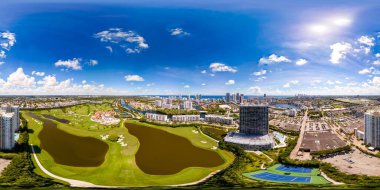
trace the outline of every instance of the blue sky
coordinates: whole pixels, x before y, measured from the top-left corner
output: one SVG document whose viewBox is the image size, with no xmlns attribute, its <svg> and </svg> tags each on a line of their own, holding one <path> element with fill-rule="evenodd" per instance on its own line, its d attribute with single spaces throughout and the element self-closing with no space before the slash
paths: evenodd
<svg viewBox="0 0 380 190">
<path fill-rule="evenodd" d="M 213 95 L 223 94 L 228 91 L 254 95 L 266 93 L 273 95 L 291 95 L 300 93 L 314 95 L 335 95 L 380 94 L 380 11 L 380 2 L 372 1 L 253 1 L 168 1 L 111 1 L 107 2 L 94 0 L 78 1 L 37 1 L 17 0 L 12 3 L 1 3 L 0 11 L 0 94 L 110 94 L 114 95 L 145 94 L 193 94 L 197 93 Z"/>
</svg>

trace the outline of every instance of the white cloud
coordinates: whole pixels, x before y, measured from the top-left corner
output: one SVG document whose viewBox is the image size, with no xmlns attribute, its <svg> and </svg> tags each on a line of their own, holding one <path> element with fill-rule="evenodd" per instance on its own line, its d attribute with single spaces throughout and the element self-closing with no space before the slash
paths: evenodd
<svg viewBox="0 0 380 190">
<path fill-rule="evenodd" d="M 46 86 L 56 86 L 58 83 L 55 76 L 53 75 L 47 75 L 49 76 L 45 76 L 41 81 L 38 81 L 38 85 L 39 84 Z"/>
<path fill-rule="evenodd" d="M 267 70 L 260 70 L 262 71 L 254 72 L 253 75 L 258 76 L 265 75 L 267 72 Z"/>
<path fill-rule="evenodd" d="M 301 66 L 306 64 L 309 62 L 305 59 L 299 59 L 296 61 L 296 65 Z"/>
<path fill-rule="evenodd" d="M 380 53 L 376 53 L 375 56 L 376 58 L 380 58 Z"/>
<path fill-rule="evenodd" d="M 229 80 L 224 84 L 229 85 L 234 85 L 235 84 L 235 80 Z"/>
<path fill-rule="evenodd" d="M 234 68 L 230 66 L 226 65 L 222 63 L 214 62 L 216 63 L 211 63 L 209 67 L 210 68 L 212 72 L 230 72 L 234 73 L 237 72 L 237 69 Z"/>
<path fill-rule="evenodd" d="M 45 72 L 32 71 L 32 75 L 40 76 L 44 76 L 45 74 Z"/>
<path fill-rule="evenodd" d="M 149 47 L 144 38 L 136 33 L 132 31 L 124 32 L 123 29 L 119 28 L 111 28 L 108 30 L 102 31 L 94 35 L 95 38 L 99 38 L 101 42 L 116 44 L 117 44 L 122 48 L 128 53 L 139 53 L 144 49 L 148 49 Z M 111 46 L 106 46 L 107 50 L 108 49 L 112 52 L 112 48 L 109 48 Z"/>
<path fill-rule="evenodd" d="M 278 56 L 275 54 L 271 54 L 269 57 L 265 58 L 266 57 L 260 58 L 259 63 L 261 65 L 265 64 L 269 65 L 275 63 L 287 62 L 291 62 L 291 60 L 284 56 Z"/>
<path fill-rule="evenodd" d="M 370 47 L 374 46 L 374 42 L 375 38 L 370 36 L 360 36 L 362 37 L 358 38 L 358 42 L 362 44 L 366 45 Z"/>
<path fill-rule="evenodd" d="M 189 85 L 185 85 L 184 88 L 190 88 L 190 86 Z"/>
<path fill-rule="evenodd" d="M 202 74 L 206 74 L 208 72 L 206 70 L 202 70 L 201 72 Z"/>
<path fill-rule="evenodd" d="M 295 85 L 299 83 L 299 81 L 297 80 L 293 80 L 283 85 L 284 88 L 288 88 L 292 85 Z"/>
<path fill-rule="evenodd" d="M 23 70 L 23 68 L 18 68 L 17 70 L 9 75 L 6 82 L 3 85 L 9 88 L 14 87 L 20 88 L 31 87 L 35 85 L 36 84 L 35 79 L 34 77 L 31 77 L 25 74 Z"/>
<path fill-rule="evenodd" d="M 252 86 L 254 87 L 249 87 L 248 90 L 250 93 L 255 94 L 260 94 L 261 92 L 261 88 L 257 86 Z"/>
<path fill-rule="evenodd" d="M 372 63 L 375 65 L 380 65 L 380 60 L 376 60 Z"/>
<path fill-rule="evenodd" d="M 172 36 L 187 36 L 191 34 L 187 32 L 186 32 L 181 28 L 172 28 L 174 29 L 170 29 L 169 31 Z"/>
<path fill-rule="evenodd" d="M 204 86 L 207 84 L 203 83 L 200 85 Z"/>
<path fill-rule="evenodd" d="M 3 65 L 5 62 L 0 61 L 0 65 Z"/>
<path fill-rule="evenodd" d="M 142 77 L 138 75 L 127 75 L 124 77 L 126 81 L 135 81 L 139 82 L 144 81 L 143 77 Z"/>
<path fill-rule="evenodd" d="M 90 60 L 89 63 L 89 65 L 94 66 L 98 64 L 98 61 L 96 60 Z"/>
<path fill-rule="evenodd" d="M 372 84 L 379 86 L 380 84 L 380 77 L 374 77 L 372 80 Z"/>
<path fill-rule="evenodd" d="M 14 45 L 16 41 L 16 35 L 13 33 L 6 31 L 8 32 L 2 32 L 1 34 L 1 38 L 6 40 L 6 41 L 1 43 L 1 47 L 7 50 L 10 50 L 11 47 L 14 46 Z"/>
<path fill-rule="evenodd" d="M 82 80 L 82 84 L 86 84 L 88 82 L 86 80 Z"/>
<path fill-rule="evenodd" d="M 0 78 L 0 91 L 2 95 L 89 95 L 87 94 L 96 95 L 103 95 L 130 94 L 126 91 L 118 90 L 111 88 L 107 88 L 102 84 L 92 84 L 92 85 L 84 83 L 80 84 L 75 84 L 73 77 L 62 81 L 58 81 L 54 75 L 50 75 L 46 76 L 40 81 L 36 82 L 34 77 L 29 76 L 24 73 L 23 68 L 18 68 L 17 70 L 9 75 L 6 81 Z"/>
<path fill-rule="evenodd" d="M 65 67 L 67 69 L 77 70 L 81 70 L 82 68 L 81 64 L 80 66 L 80 61 L 82 60 L 75 58 L 74 59 L 62 60 L 58 60 L 55 64 L 56 67 Z"/>
<path fill-rule="evenodd" d="M 370 67 L 372 68 L 365 68 L 359 71 L 358 74 L 368 74 L 372 73 L 372 72 L 374 69 L 374 67 Z"/>
<path fill-rule="evenodd" d="M 155 85 L 155 83 L 149 83 L 145 85 L 148 87 L 150 87 Z"/>
<path fill-rule="evenodd" d="M 0 53 L 0 58 L 2 59 L 6 58 L 6 56 L 5 51 L 1 50 Z"/>
<path fill-rule="evenodd" d="M 329 61 L 334 64 L 339 64 L 341 60 L 342 59 L 346 57 L 346 55 L 352 48 L 351 44 L 350 44 L 346 42 L 339 43 L 341 42 L 337 43 L 336 43 L 330 46 L 330 48 L 332 51 L 330 55 L 330 59 Z"/>
<path fill-rule="evenodd" d="M 210 77 L 214 77 L 216 75 L 212 73 L 208 75 L 212 76 Z"/>
<path fill-rule="evenodd" d="M 109 50 L 111 54 L 113 51 L 113 50 L 111 46 L 106 46 L 105 48 Z"/>
</svg>

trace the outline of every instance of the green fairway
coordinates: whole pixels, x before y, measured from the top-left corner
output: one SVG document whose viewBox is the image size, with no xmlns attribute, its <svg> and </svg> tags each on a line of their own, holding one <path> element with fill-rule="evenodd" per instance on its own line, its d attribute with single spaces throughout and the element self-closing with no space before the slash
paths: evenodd
<svg viewBox="0 0 380 190">
<path fill-rule="evenodd" d="M 280 166 L 282 164 L 277 164 L 275 165 L 270 167 L 265 170 L 261 170 L 253 172 L 248 173 L 244 173 L 243 175 L 248 178 L 257 180 L 261 181 L 265 181 L 277 183 L 289 183 L 308 184 L 326 184 L 331 183 L 326 180 L 326 179 L 321 176 L 320 177 L 320 173 L 319 169 L 315 168 L 312 169 L 310 173 L 304 173 L 292 172 L 276 170 L 276 168 Z M 308 182 L 290 182 L 292 181 L 286 182 L 281 182 L 258 178 L 251 175 L 259 174 L 263 174 L 261 173 L 266 173 L 283 175 L 287 176 L 296 177 L 310 177 L 310 183 Z"/>
<path fill-rule="evenodd" d="M 52 110 L 36 111 L 35 114 L 49 113 L 59 118 L 71 120 L 69 124 L 54 122 L 58 124 L 58 128 L 66 132 L 80 136 L 86 136 L 101 139 L 100 135 L 122 135 L 125 137 L 124 142 L 128 145 L 124 148 L 118 143 L 105 140 L 109 147 L 104 163 L 97 167 L 73 167 L 54 163 L 53 159 L 47 152 L 43 150 L 37 155 L 40 161 L 46 169 L 55 174 L 62 177 L 86 181 L 97 185 L 118 186 L 152 186 L 182 184 L 194 182 L 202 179 L 214 171 L 226 168 L 234 159 L 234 154 L 223 150 L 217 149 L 217 153 L 225 160 L 225 163 L 219 166 L 210 168 L 198 167 L 191 167 L 184 169 L 178 173 L 171 175 L 149 175 L 141 171 L 137 166 L 135 162 L 135 153 L 137 152 L 139 145 L 137 138 L 129 134 L 128 130 L 122 121 L 117 127 L 101 127 L 100 125 L 98 130 L 86 128 L 86 124 L 93 125 L 85 115 L 89 113 L 94 109 L 94 105 L 73 106 L 76 108 L 66 108 L 70 110 L 81 110 L 82 114 L 82 122 L 72 122 L 77 118 L 56 109 Z M 141 123 L 137 121 L 124 121 L 135 123 L 149 127 L 154 127 L 185 138 L 189 139 L 194 146 L 210 150 L 214 146 L 218 144 L 200 133 L 192 132 L 197 129 L 193 127 L 180 127 L 176 128 L 162 127 Z M 24 113 L 22 114 L 28 122 L 29 128 L 34 131 L 30 135 L 30 143 L 36 145 L 41 144 L 37 136 L 42 128 L 42 122 L 30 117 Z M 46 177 L 38 168 L 34 171 Z M 97 106 L 99 109 L 105 108 Z M 203 143 L 205 141 L 208 143 Z"/>
</svg>

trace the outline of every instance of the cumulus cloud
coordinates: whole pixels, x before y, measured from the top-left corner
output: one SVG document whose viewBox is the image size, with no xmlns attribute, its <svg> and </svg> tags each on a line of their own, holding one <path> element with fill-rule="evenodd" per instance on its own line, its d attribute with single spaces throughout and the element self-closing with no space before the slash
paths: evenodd
<svg viewBox="0 0 380 190">
<path fill-rule="evenodd" d="M 190 88 L 190 86 L 189 85 L 185 85 L 184 88 Z"/>
<path fill-rule="evenodd" d="M 204 86 L 207 84 L 203 83 L 200 85 Z"/>
<path fill-rule="evenodd" d="M 129 93 L 126 91 L 116 90 L 112 88 L 107 88 L 102 84 L 89 84 L 85 83 L 79 84 L 75 84 L 73 78 L 69 78 L 62 81 L 58 81 L 55 75 L 46 75 L 43 79 L 36 82 L 35 78 L 31 76 L 25 74 L 23 68 L 18 68 L 15 72 L 11 73 L 6 80 L 0 79 L 0 90 L 1 94 L 14 95 L 78 95 L 86 95 L 90 94 L 95 95 L 106 95 L 125 94 Z"/>
<path fill-rule="evenodd" d="M 229 80 L 224 84 L 229 85 L 234 85 L 235 84 L 235 80 Z"/>
<path fill-rule="evenodd" d="M 35 79 L 35 78 L 25 74 L 23 68 L 18 68 L 17 70 L 9 75 L 6 82 L 3 79 L 3 86 L 9 88 L 14 88 L 12 87 L 21 88 L 31 87 L 34 86 L 36 84 Z"/>
<path fill-rule="evenodd" d="M 40 76 L 44 76 L 45 74 L 45 72 L 32 71 L 32 75 Z"/>
<path fill-rule="evenodd" d="M 257 86 L 251 86 L 253 87 L 249 87 L 248 90 L 250 93 L 255 94 L 260 94 L 261 92 L 261 88 Z"/>
<path fill-rule="evenodd" d="M 306 64 L 309 62 L 305 59 L 299 59 L 296 61 L 296 65 L 301 66 Z"/>
<path fill-rule="evenodd" d="M 297 80 L 293 80 L 283 85 L 284 88 L 288 88 L 292 85 L 295 85 L 299 83 L 299 81 Z"/>
<path fill-rule="evenodd" d="M 365 45 L 371 47 L 375 45 L 374 42 L 375 38 L 370 36 L 362 36 L 356 40 L 360 43 Z"/>
<path fill-rule="evenodd" d="M 380 65 L 380 60 L 376 60 L 372 63 L 375 65 Z"/>
<path fill-rule="evenodd" d="M 351 44 L 350 44 L 346 42 L 338 42 L 340 43 L 336 43 L 330 46 L 330 48 L 332 51 L 330 55 L 330 59 L 329 61 L 334 64 L 339 64 L 342 58 L 343 60 L 346 56 L 346 55 L 352 48 Z"/>
<path fill-rule="evenodd" d="M 379 74 L 380 72 L 380 71 L 374 68 L 375 67 L 371 67 L 369 68 L 365 68 L 361 70 L 358 71 L 358 74 L 363 74 L 361 75 L 368 74 Z"/>
<path fill-rule="evenodd" d="M 202 70 L 201 72 L 202 74 L 206 74 L 208 72 L 206 70 Z"/>
<path fill-rule="evenodd" d="M 124 29 L 118 28 L 110 28 L 110 29 L 96 33 L 93 37 L 100 39 L 101 42 L 107 43 L 116 44 L 130 54 L 136 53 L 140 53 L 142 50 L 150 48 L 149 47 L 144 38 L 133 31 L 128 31 L 126 32 L 122 30 Z M 112 51 L 112 47 L 111 49 L 109 45 L 105 47 L 110 50 L 111 53 Z"/>
<path fill-rule="evenodd" d="M 211 63 L 209 67 L 210 68 L 212 72 L 230 72 L 234 73 L 237 72 L 237 69 L 234 68 L 230 66 L 223 64 L 225 63 L 220 63 L 216 62 L 215 63 Z"/>
<path fill-rule="evenodd" d="M 260 70 L 262 71 L 254 72 L 253 75 L 256 76 L 261 76 L 266 74 L 267 72 L 267 70 Z"/>
<path fill-rule="evenodd" d="M 134 81 L 139 82 L 144 81 L 143 77 L 142 77 L 138 75 L 127 75 L 124 77 L 126 81 Z"/>
<path fill-rule="evenodd" d="M 276 54 L 272 54 L 268 57 L 264 57 L 260 58 L 259 63 L 260 65 L 264 65 L 264 64 L 268 65 L 276 63 L 287 62 L 291 62 L 291 60 L 284 56 L 277 56 Z"/>
<path fill-rule="evenodd" d="M 169 30 L 170 34 L 170 35 L 175 36 L 187 36 L 191 34 L 185 31 L 181 28 L 174 28 Z"/>
<path fill-rule="evenodd" d="M 375 56 L 376 58 L 380 58 L 380 53 L 376 53 Z"/>
<path fill-rule="evenodd" d="M 81 59 L 75 58 L 71 59 L 65 60 L 58 60 L 55 64 L 56 67 L 65 67 L 68 71 L 69 69 L 76 70 L 81 70 L 82 68 L 82 66 L 80 64 Z"/>
</svg>

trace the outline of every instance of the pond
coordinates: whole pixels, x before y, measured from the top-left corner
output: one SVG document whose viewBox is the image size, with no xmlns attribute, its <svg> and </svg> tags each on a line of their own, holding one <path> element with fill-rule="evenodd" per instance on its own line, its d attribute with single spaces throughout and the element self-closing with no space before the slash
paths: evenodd
<svg viewBox="0 0 380 190">
<path fill-rule="evenodd" d="M 195 146 L 187 139 L 159 129 L 135 124 L 126 123 L 125 125 L 128 129 L 129 133 L 138 138 L 140 145 L 138 150 L 135 156 L 138 167 L 145 173 L 155 175 L 168 175 L 177 173 L 186 168 L 191 167 L 215 167 L 223 164 L 225 162 L 217 152 L 200 148 Z"/>
<path fill-rule="evenodd" d="M 41 148 L 49 153 L 53 158 L 56 163 L 64 165 L 80 167 L 93 167 L 101 165 L 105 161 L 105 156 L 108 150 L 108 144 L 102 141 L 92 137 L 82 137 L 70 134 L 59 129 L 57 127 L 56 123 L 48 119 L 43 118 L 37 115 L 32 113 L 28 113 L 29 116 L 34 118 L 43 122 L 43 127 L 38 136 L 40 140 L 40 144 Z"/>
<path fill-rule="evenodd" d="M 48 119 L 54 120 L 58 122 L 65 123 L 63 124 L 67 124 L 71 121 L 64 119 L 58 118 L 54 116 L 46 114 L 42 114 L 43 116 L 44 117 Z"/>
</svg>

